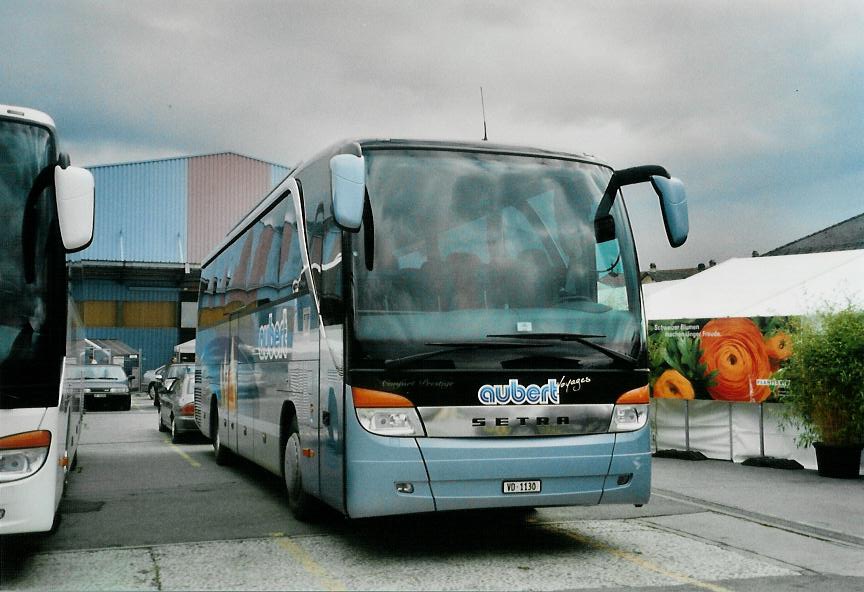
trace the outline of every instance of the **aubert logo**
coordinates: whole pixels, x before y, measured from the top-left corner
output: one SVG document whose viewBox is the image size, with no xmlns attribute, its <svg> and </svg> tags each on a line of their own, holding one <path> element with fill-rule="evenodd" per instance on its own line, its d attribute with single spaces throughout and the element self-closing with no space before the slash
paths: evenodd
<svg viewBox="0 0 864 592">
<path fill-rule="evenodd" d="M 287 359 L 290 348 L 290 340 L 288 310 L 286 307 L 281 310 L 281 318 L 274 322 L 273 313 L 268 313 L 268 323 L 259 326 L 257 344 L 257 354 L 259 359 L 263 361 L 270 360 Z"/>
<path fill-rule="evenodd" d="M 478 400 L 485 405 L 530 404 L 559 404 L 559 389 L 557 380 L 551 379 L 542 386 L 532 384 L 525 386 L 520 385 L 517 379 L 510 379 L 507 385 L 482 385 L 478 391 Z"/>
</svg>

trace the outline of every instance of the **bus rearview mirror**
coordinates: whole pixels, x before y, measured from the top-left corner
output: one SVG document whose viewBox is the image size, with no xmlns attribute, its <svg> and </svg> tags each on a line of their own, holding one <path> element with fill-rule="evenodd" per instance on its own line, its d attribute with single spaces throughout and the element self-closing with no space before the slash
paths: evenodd
<svg viewBox="0 0 864 592">
<path fill-rule="evenodd" d="M 365 164 L 363 156 L 358 156 L 351 154 L 339 154 L 331 158 L 330 163 L 333 212 L 336 223 L 343 229 L 350 232 L 358 232 L 361 226 L 363 215 L 365 196 Z"/>
<path fill-rule="evenodd" d="M 58 164 L 54 171 L 54 179 L 58 217 L 63 244 L 67 251 L 74 252 L 86 248 L 92 242 L 94 223 L 95 185 L 93 175 L 87 170 L 82 168 L 69 166 L 65 168 Z"/>
<path fill-rule="evenodd" d="M 686 193 L 683 182 L 676 178 L 667 178 L 660 176 L 651 176 L 651 183 L 660 200 L 660 204 L 668 241 L 673 248 L 677 248 L 685 243 L 689 233 L 689 220 Z"/>
</svg>

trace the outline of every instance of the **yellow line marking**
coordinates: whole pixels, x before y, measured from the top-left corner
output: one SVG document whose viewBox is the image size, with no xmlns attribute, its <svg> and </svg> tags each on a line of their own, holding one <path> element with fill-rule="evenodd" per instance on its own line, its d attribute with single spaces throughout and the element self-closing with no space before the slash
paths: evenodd
<svg viewBox="0 0 864 592">
<path fill-rule="evenodd" d="M 699 580 L 684 574 L 666 569 L 661 566 L 640 557 L 634 553 L 622 550 L 582 534 L 559 528 L 555 529 L 575 540 L 611 554 L 646 570 L 654 572 L 682 583 L 713 592 L 732 592 L 731 590 L 722 586 Z"/>
<path fill-rule="evenodd" d="M 186 453 L 174 444 L 169 441 L 171 440 L 165 440 L 165 443 L 175 452 L 188 462 L 192 467 L 196 468 L 200 468 L 200 464 Z"/>
<path fill-rule="evenodd" d="M 312 558 L 309 553 L 289 538 L 282 536 L 282 533 L 273 533 L 279 544 L 291 554 L 300 564 L 304 569 L 318 579 L 322 584 L 325 589 L 334 592 L 343 591 L 347 590 L 346 585 L 340 581 L 329 576 L 323 567 Z"/>
</svg>

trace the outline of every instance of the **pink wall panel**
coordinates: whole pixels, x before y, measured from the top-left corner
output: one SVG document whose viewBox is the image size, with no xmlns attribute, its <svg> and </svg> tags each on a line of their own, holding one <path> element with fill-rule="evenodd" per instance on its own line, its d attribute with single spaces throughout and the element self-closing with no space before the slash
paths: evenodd
<svg viewBox="0 0 864 592">
<path fill-rule="evenodd" d="M 188 260 L 193 263 L 201 263 L 203 259 L 224 237 L 231 228 L 260 201 L 271 188 L 271 168 L 269 164 L 234 154 L 217 154 L 190 158 L 188 166 Z"/>
</svg>

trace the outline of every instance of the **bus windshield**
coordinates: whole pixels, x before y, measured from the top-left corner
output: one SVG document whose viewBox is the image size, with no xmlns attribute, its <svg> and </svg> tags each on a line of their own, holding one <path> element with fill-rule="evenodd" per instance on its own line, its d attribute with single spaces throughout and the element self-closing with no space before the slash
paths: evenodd
<svg viewBox="0 0 864 592">
<path fill-rule="evenodd" d="M 53 161 L 55 152 L 53 134 L 41 126 L 0 120 L 0 248 L 0 407 L 56 405 L 61 366 L 47 368 L 45 363 L 51 341 L 48 335 L 54 325 L 62 323 L 65 330 L 65 320 L 50 320 L 49 260 L 54 261 L 50 248 L 49 233 L 53 232 L 56 218 L 50 189 L 45 190 L 33 204 L 37 215 L 33 218 L 35 278 L 32 282 L 26 282 L 22 247 L 25 204 L 39 172 Z"/>
<path fill-rule="evenodd" d="M 373 267 L 367 270 L 365 231 L 352 236 L 353 308 L 352 366 L 373 368 L 400 365 L 439 368 L 480 367 L 487 368 L 602 367 L 637 362 L 641 353 L 641 308 L 635 251 L 622 200 L 617 200 L 612 211 L 616 231 L 614 239 L 597 244 L 593 218 L 611 174 L 611 169 L 592 163 L 538 156 L 418 149 L 394 150 L 374 149 L 366 151 L 368 193 L 374 230 Z"/>
</svg>

